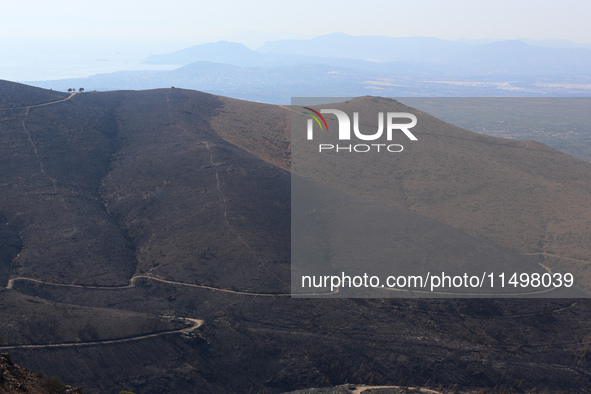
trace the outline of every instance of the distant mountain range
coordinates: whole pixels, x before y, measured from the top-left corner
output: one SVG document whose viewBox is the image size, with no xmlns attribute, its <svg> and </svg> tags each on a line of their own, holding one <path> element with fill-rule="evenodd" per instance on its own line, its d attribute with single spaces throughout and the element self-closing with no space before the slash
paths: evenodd
<svg viewBox="0 0 591 394">
<path fill-rule="evenodd" d="M 151 56 L 146 59 L 146 63 L 159 64 L 185 64 L 196 61 L 203 60 L 215 61 L 216 56 L 223 62 L 239 66 L 260 65 L 271 66 L 273 61 L 280 59 L 282 63 L 291 65 L 311 60 L 329 62 L 339 59 L 358 60 L 374 62 L 424 61 L 428 59 L 431 62 L 446 58 L 467 49 L 473 45 L 463 43 L 434 38 L 415 37 L 411 38 L 397 38 L 377 36 L 361 36 L 357 37 L 339 33 L 309 39 L 295 40 L 284 40 L 268 42 L 257 50 L 251 50 L 241 44 L 222 41 L 215 43 L 198 45 L 179 51 L 164 55 Z M 248 63 L 253 57 L 264 60 L 266 63 L 252 64 Z"/>
<path fill-rule="evenodd" d="M 241 44 L 223 41 L 195 46 L 168 54 L 151 56 L 146 59 L 146 63 L 155 64 L 173 64 L 184 65 L 199 61 L 206 61 L 229 64 L 241 67 L 266 67 L 295 65 L 305 63 L 319 63 L 385 71 L 389 69 L 390 63 L 425 64 L 442 66 L 447 65 L 470 67 L 475 65 L 502 66 L 506 68 L 494 72 L 530 74 L 564 73 L 571 74 L 577 71 L 587 71 L 582 67 L 591 64 L 591 49 L 582 47 L 547 47 L 530 44 L 518 40 L 495 41 L 488 43 L 470 43 L 423 37 L 410 37 L 398 38 L 378 36 L 351 36 L 341 33 L 337 33 L 309 39 L 270 41 L 256 50 L 252 50 Z M 474 72 L 484 72 L 478 69 Z"/>
<path fill-rule="evenodd" d="M 223 41 L 198 45 L 168 54 L 150 56 L 144 61 L 150 64 L 171 65 L 172 71 L 130 71 L 96 75 L 84 78 L 32 82 L 37 86 L 62 90 L 72 87 L 84 86 L 88 90 L 146 89 L 175 86 L 200 90 L 236 98 L 287 104 L 291 96 L 353 96 L 371 94 L 386 96 L 588 96 L 591 91 L 591 48 L 583 45 L 559 43 L 552 46 L 545 42 L 510 40 L 506 41 L 464 42 L 422 37 L 397 38 L 377 36 L 351 36 L 339 33 L 309 39 L 270 41 L 255 51 L 239 43 Z"/>
</svg>

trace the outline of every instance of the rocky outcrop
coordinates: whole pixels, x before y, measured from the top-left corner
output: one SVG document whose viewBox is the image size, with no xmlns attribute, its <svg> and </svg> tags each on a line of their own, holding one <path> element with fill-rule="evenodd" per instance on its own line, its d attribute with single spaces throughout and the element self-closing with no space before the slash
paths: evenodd
<svg viewBox="0 0 591 394">
<path fill-rule="evenodd" d="M 52 376 L 47 376 L 39 372 L 35 373 L 25 368 L 19 366 L 13 363 L 9 354 L 4 353 L 0 355 L 0 393 L 20 393 L 51 394 L 69 394 L 82 393 L 81 389 L 68 386 L 62 383 L 59 378 Z"/>
</svg>

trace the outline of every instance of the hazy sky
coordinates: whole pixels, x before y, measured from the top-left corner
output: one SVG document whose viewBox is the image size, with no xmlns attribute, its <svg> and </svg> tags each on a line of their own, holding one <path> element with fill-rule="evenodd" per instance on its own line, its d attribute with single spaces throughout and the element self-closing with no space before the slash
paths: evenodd
<svg viewBox="0 0 591 394">
<path fill-rule="evenodd" d="M 591 30 L 588 25 L 591 14 L 591 2 L 583 0 L 508 0 L 486 1 L 464 0 L 406 0 L 402 1 L 382 0 L 303 0 L 290 2 L 271 0 L 237 1 L 211 0 L 204 1 L 192 0 L 103 0 L 99 1 L 77 0 L 2 0 L 0 11 L 0 37 L 7 39 L 26 38 L 51 38 L 116 39 L 169 42 L 195 42 L 252 30 L 267 32 L 281 31 L 309 35 L 316 35 L 339 32 L 355 35 L 428 36 L 451 39 L 468 38 L 545 38 L 565 39 L 587 43 L 591 42 Z"/>
<path fill-rule="evenodd" d="M 266 41 L 288 38 L 305 38 L 337 32 L 353 35 L 382 35 L 395 37 L 424 36 L 452 39 L 511 39 L 522 38 L 545 39 L 565 39 L 581 43 L 591 43 L 591 30 L 587 27 L 591 14 L 591 0 L 507 0 L 487 1 L 465 0 L 304 0 L 289 2 L 274 0 L 235 1 L 219 0 L 102 0 L 98 1 L 80 0 L 0 0 L 0 79 L 27 81 L 87 76 L 97 73 L 150 68 L 142 63 L 147 55 L 167 53 L 194 45 L 223 39 L 244 43 L 254 49 Z"/>
</svg>

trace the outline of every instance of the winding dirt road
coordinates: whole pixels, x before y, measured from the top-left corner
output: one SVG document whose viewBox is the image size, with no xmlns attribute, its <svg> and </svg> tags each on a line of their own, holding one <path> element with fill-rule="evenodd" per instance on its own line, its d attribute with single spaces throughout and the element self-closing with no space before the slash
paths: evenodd
<svg viewBox="0 0 591 394">
<path fill-rule="evenodd" d="M 121 343 L 141 340 L 165 335 L 176 334 L 188 334 L 196 330 L 204 324 L 204 320 L 182 317 L 176 317 L 192 323 L 193 326 L 181 329 L 166 331 L 156 333 L 140 335 L 126 338 L 104 340 L 100 341 L 76 342 L 70 342 L 50 344 L 28 344 L 18 345 L 0 346 L 0 350 L 19 349 L 53 348 L 90 346 Z"/>
<path fill-rule="evenodd" d="M 350 392 L 353 394 L 359 394 L 364 392 L 368 390 L 377 389 L 400 389 L 407 388 L 408 390 L 412 390 L 412 392 L 424 393 L 433 394 L 440 394 L 443 392 L 424 388 L 414 387 L 392 386 L 360 386 Z"/>
<path fill-rule="evenodd" d="M 588 260 L 584 260 L 573 258 L 562 256 L 557 255 L 543 252 L 536 252 L 534 253 L 522 253 L 522 255 L 540 255 L 562 259 L 589 264 L 591 261 Z"/>
<path fill-rule="evenodd" d="M 183 282 L 179 282 L 142 274 L 132 276 L 129 284 L 118 286 L 99 286 L 87 285 L 67 284 L 50 282 L 28 277 L 18 277 L 10 278 L 5 288 L 8 289 L 13 289 L 15 281 L 26 281 L 53 286 L 64 287 L 87 289 L 108 290 L 114 290 L 127 289 L 135 287 L 135 281 L 142 278 L 168 284 L 202 289 L 240 295 L 270 297 L 291 297 L 292 293 L 260 293 L 248 292 L 212 287 L 213 286 L 200 285 Z M 331 293 L 320 293 L 298 294 L 298 296 L 314 296 L 339 293 L 339 289 L 338 289 Z"/>
<path fill-rule="evenodd" d="M 23 109 L 27 109 L 44 106 L 51 105 L 69 100 L 77 94 L 77 92 L 71 92 L 69 96 L 63 99 L 58 100 L 44 103 L 27 106 L 18 107 L 14 107 L 0 108 L 0 110 L 4 110 Z"/>
</svg>

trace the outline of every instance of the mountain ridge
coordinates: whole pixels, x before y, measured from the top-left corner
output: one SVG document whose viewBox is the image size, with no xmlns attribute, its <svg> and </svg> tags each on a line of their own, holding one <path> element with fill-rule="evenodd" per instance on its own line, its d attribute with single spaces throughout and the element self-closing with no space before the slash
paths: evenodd
<svg viewBox="0 0 591 394">
<path fill-rule="evenodd" d="M 375 385 L 448 386 L 459 384 L 462 388 L 576 390 L 589 386 L 588 336 L 591 305 L 586 300 L 434 299 L 291 299 L 290 295 L 290 193 L 291 139 L 302 137 L 290 132 L 290 117 L 299 108 L 253 103 L 177 88 L 144 91 L 92 92 L 74 94 L 70 99 L 48 97 L 53 104 L 0 111 L 0 216 L 0 248 L 5 264 L 0 264 L 0 278 L 13 278 L 0 293 L 1 315 L 0 335 L 11 341 L 1 345 L 40 345 L 10 348 L 15 363 L 54 374 L 93 393 L 125 390 L 156 393 L 205 391 L 213 393 L 279 392 L 373 381 Z M 486 230 L 485 226 L 503 227 L 526 246 L 539 240 L 539 229 L 519 227 L 538 218 L 552 217 L 555 236 L 571 230 L 573 236 L 552 241 L 558 255 L 561 244 L 574 246 L 566 257 L 588 252 L 584 229 L 573 218 L 584 205 L 588 191 L 587 165 L 540 145 L 485 137 L 457 128 L 391 100 L 366 96 L 330 106 L 360 111 L 364 126 L 376 126 L 370 108 L 412 111 L 419 117 L 418 145 L 407 150 L 420 158 L 413 169 L 406 160 L 376 162 L 390 169 L 385 179 L 402 180 L 385 196 L 384 188 L 368 193 L 349 180 L 330 193 L 343 202 L 351 194 L 391 211 L 404 211 L 412 223 L 417 214 L 456 223 L 454 232 L 432 220 L 415 221 L 446 237 Z M 539 195 L 526 193 L 537 182 L 573 206 L 540 205 L 534 211 L 518 212 Z M 508 191 L 476 217 L 481 188 L 491 181 Z M 518 196 L 512 204 L 515 220 L 490 214 L 513 195 Z M 84 346 L 49 346 L 76 341 L 76 336 L 92 342 Z M 40 104 L 21 90 L 14 97 L 19 102 Z M 187 333 L 189 320 L 205 322 Z M 139 340 L 117 341 L 125 335 L 140 336 Z M 12 90 L 20 86 L 0 81 Z M 585 262 L 573 262 L 573 267 L 584 267 Z M 456 199 L 467 190 L 465 202 Z M 438 253 L 424 248 L 431 257 Z"/>
</svg>

